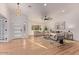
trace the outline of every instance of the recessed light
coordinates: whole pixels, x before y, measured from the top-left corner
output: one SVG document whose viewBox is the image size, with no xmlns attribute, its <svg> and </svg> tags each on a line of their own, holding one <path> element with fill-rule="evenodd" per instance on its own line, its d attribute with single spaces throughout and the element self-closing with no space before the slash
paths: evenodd
<svg viewBox="0 0 79 59">
<path fill-rule="evenodd" d="M 45 4 L 44 2 L 44 6 L 47 6 L 46 2 Z"/>
<path fill-rule="evenodd" d="M 66 10 L 62 10 L 63 14 L 65 11 Z"/>
</svg>

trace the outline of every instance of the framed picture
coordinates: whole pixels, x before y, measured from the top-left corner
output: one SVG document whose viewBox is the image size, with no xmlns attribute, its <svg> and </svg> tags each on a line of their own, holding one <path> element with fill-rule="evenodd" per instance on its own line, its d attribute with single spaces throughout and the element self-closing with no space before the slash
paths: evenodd
<svg viewBox="0 0 79 59">
<path fill-rule="evenodd" d="M 32 25 L 32 30 L 41 30 L 41 25 Z"/>
</svg>

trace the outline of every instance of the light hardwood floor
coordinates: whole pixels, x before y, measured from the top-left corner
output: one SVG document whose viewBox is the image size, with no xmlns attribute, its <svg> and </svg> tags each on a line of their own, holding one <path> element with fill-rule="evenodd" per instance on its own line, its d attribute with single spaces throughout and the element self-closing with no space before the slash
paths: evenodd
<svg viewBox="0 0 79 59">
<path fill-rule="evenodd" d="M 79 54 L 79 42 L 75 41 L 68 41 L 66 40 L 64 45 L 59 47 L 59 43 L 56 42 L 48 39 L 44 39 L 43 37 L 31 37 L 27 39 L 15 39 L 5 43 L 0 43 L 0 54 L 2 55 L 3 54 L 16 55 L 72 55 L 77 54 L 75 55 Z"/>
</svg>

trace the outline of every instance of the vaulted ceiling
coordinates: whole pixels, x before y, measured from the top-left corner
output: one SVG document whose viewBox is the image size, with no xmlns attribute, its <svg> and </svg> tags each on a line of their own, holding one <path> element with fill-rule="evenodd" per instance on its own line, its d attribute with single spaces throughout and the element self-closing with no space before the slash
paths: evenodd
<svg viewBox="0 0 79 59">
<path fill-rule="evenodd" d="M 30 20 L 37 21 L 38 21 L 42 20 L 44 16 L 48 16 L 52 18 L 54 19 L 52 20 L 64 20 L 64 19 L 68 20 L 73 19 L 77 19 L 75 20 L 79 19 L 79 15 L 78 17 L 79 13 L 79 4 L 77 3 L 47 3 L 47 6 L 44 6 L 44 3 L 20 3 L 21 15 L 24 16 Z M 17 3 L 2 3 L 4 4 L 0 4 L 0 13 L 1 13 L 8 18 L 12 16 L 16 16 Z"/>
<path fill-rule="evenodd" d="M 73 12 L 78 13 L 79 13 L 78 10 L 79 12 L 79 4 L 75 3 L 77 4 L 72 4 L 74 3 L 70 4 L 66 3 L 67 4 L 61 3 L 63 4 L 59 3 L 47 3 L 47 7 L 46 5 L 45 7 L 43 3 L 20 3 L 21 14 L 24 16 L 28 17 L 29 19 L 33 19 L 33 18 L 37 19 L 41 19 L 46 15 L 53 18 L 54 20 L 55 18 L 60 19 L 64 17 L 64 16 L 68 16 L 70 14 L 75 13 Z M 5 12 L 9 13 L 9 17 L 11 15 L 16 15 L 16 11 L 17 5 L 16 3 L 5 3 L 7 4 L 3 3 L 5 4 L 0 4 L 1 7 L 0 8 L 1 9 L 4 7 L 2 6 L 7 6 L 3 8 L 6 8 L 3 10 L 7 9 L 7 11 Z M 5 13 L 4 11 L 3 13 Z"/>
<path fill-rule="evenodd" d="M 68 4 L 68 3 L 66 4 L 63 3 L 62 5 L 61 3 L 48 3 L 47 6 L 44 6 L 44 4 L 43 3 L 36 3 L 34 4 L 34 3 L 20 3 L 21 13 L 22 13 L 22 15 L 23 15 L 29 18 L 29 19 L 34 19 L 35 20 L 36 19 L 37 20 L 37 19 L 42 19 L 46 15 L 53 18 L 54 19 L 54 18 L 61 19 L 61 18 L 63 19 L 64 16 L 67 16 L 71 14 L 73 15 L 74 11 L 75 13 L 79 13 L 78 11 L 79 11 L 79 4 L 74 4 L 72 3 L 72 4 Z M 16 15 L 16 8 L 17 8 L 17 4 L 15 3 L 6 4 L 7 5 L 8 11 L 10 13 L 10 15 Z M 35 19 L 34 18 L 35 18 Z"/>
</svg>

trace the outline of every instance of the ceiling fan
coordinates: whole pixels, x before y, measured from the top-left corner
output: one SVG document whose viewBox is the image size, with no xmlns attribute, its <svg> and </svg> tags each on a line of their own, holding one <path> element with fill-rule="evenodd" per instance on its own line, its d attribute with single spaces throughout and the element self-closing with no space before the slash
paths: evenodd
<svg viewBox="0 0 79 59">
<path fill-rule="evenodd" d="M 52 20 L 53 18 L 46 16 L 44 16 L 43 20 Z"/>
</svg>

